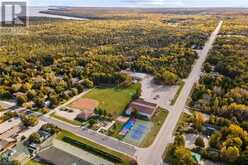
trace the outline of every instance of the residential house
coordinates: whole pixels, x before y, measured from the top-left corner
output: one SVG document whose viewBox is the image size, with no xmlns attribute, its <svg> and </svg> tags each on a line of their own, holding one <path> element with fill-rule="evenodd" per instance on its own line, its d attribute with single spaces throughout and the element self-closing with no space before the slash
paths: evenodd
<svg viewBox="0 0 248 165">
<path fill-rule="evenodd" d="M 16 143 L 16 139 L 10 138 L 6 138 L 4 139 L 0 139 L 0 152 L 4 151 L 15 144 Z"/>
<path fill-rule="evenodd" d="M 1 124 L 0 125 L 0 139 L 3 139 L 11 137 L 18 134 L 22 129 L 21 124 L 21 119 L 19 118 L 12 118 L 14 119 L 9 119 L 9 120 L 4 122 Z"/>
</svg>

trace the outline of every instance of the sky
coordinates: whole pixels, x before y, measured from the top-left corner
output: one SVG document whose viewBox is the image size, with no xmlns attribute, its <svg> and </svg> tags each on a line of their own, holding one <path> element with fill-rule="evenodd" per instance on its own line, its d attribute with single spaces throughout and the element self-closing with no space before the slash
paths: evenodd
<svg viewBox="0 0 248 165">
<path fill-rule="evenodd" d="M 35 6 L 80 6 L 99 7 L 248 7 L 248 0 L 28 0 L 30 5 Z M 7 1 L 9 0 L 4 0 Z"/>
</svg>

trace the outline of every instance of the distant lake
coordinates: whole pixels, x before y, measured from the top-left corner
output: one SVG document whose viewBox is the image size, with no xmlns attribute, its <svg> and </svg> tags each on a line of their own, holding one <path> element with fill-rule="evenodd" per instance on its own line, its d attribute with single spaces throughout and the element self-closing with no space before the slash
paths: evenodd
<svg viewBox="0 0 248 165">
<path fill-rule="evenodd" d="M 57 18 L 65 19 L 74 20 L 87 20 L 85 19 L 76 17 L 64 16 L 50 14 L 40 13 L 40 11 L 45 11 L 49 9 L 48 7 L 31 7 L 30 9 L 29 7 L 30 16 L 42 17 Z"/>
<path fill-rule="evenodd" d="M 50 14 L 40 13 L 40 11 L 45 11 L 51 8 L 49 7 L 29 7 L 28 10 L 28 16 L 35 17 L 42 17 L 57 18 L 71 20 L 86 20 L 88 19 L 73 17 L 67 16 L 63 16 Z M 0 18 L 2 18 L 1 14 L 2 14 L 1 10 L 1 6 L 0 9 Z M 11 18 L 7 18 L 7 21 L 11 21 Z"/>
</svg>

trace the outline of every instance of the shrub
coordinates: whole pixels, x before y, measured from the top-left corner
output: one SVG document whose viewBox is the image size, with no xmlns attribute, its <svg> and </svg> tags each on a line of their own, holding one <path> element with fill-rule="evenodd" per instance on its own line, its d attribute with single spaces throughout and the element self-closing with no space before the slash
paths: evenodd
<svg viewBox="0 0 248 165">
<path fill-rule="evenodd" d="M 32 133 L 29 138 L 30 139 L 28 139 L 31 144 L 32 142 L 35 143 L 41 143 L 40 136 L 40 134 L 36 132 L 34 133 Z"/>
<path fill-rule="evenodd" d="M 194 144 L 197 146 L 204 148 L 205 146 L 205 145 L 204 141 L 202 137 L 198 136 L 196 139 Z"/>
<path fill-rule="evenodd" d="M 21 118 L 23 123 L 26 127 L 31 126 L 33 127 L 34 126 L 38 124 L 38 118 L 35 116 L 31 115 L 29 116 L 22 116 Z"/>
<path fill-rule="evenodd" d="M 184 146 L 185 145 L 185 141 L 183 136 L 182 135 L 178 135 L 175 137 L 174 144 L 174 145 L 179 146 Z"/>
</svg>

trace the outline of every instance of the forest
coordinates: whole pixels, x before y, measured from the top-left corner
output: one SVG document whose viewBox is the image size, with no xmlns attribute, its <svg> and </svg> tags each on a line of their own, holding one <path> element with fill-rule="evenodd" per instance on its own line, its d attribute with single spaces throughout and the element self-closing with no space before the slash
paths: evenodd
<svg viewBox="0 0 248 165">
<path fill-rule="evenodd" d="M 99 85 L 109 85 L 126 86 L 130 85 L 131 78 L 119 71 L 129 69 L 136 71 L 152 73 L 159 82 L 170 85 L 176 84 L 183 78 L 187 77 L 197 56 L 195 49 L 201 48 L 216 25 L 216 18 L 212 16 L 181 16 L 147 13 L 136 19 L 134 18 L 122 20 L 111 19 L 105 20 L 92 20 L 78 21 L 56 20 L 34 19 L 27 28 L 28 34 L 14 36 L 1 33 L 0 52 L 0 98 L 5 99 L 16 98 L 19 105 L 43 107 L 48 100 L 51 107 L 83 91 L 83 88 L 90 88 Z M 186 24 L 182 21 L 188 19 L 190 22 Z M 176 24 L 171 23 L 171 18 Z M 132 13 L 129 15 L 136 15 Z"/>
<path fill-rule="evenodd" d="M 226 20 L 224 24 L 220 34 L 204 66 L 204 73 L 201 78 L 200 82 L 195 86 L 195 89 L 192 95 L 192 100 L 191 105 L 195 108 L 205 112 L 225 117 L 234 121 L 237 123 L 241 121 L 248 121 L 248 54 L 247 56 L 248 48 L 247 46 L 248 42 L 248 31 L 247 29 L 248 21 L 241 16 L 235 18 Z"/>
<path fill-rule="evenodd" d="M 202 73 L 199 82 L 194 85 L 189 103 L 189 109 L 192 110 L 192 115 L 183 113 L 179 119 L 178 126 L 174 142 L 169 145 L 166 150 L 164 156 L 165 161 L 173 165 L 183 164 L 184 165 L 194 165 L 200 163 L 192 158 L 192 152 L 199 154 L 206 165 L 211 159 L 212 163 L 234 165 L 247 165 L 248 159 L 248 53 L 248 32 L 247 28 L 248 23 L 247 18 L 244 14 L 235 15 L 231 14 L 232 16 L 226 13 L 225 17 L 223 17 L 224 23 L 211 51 L 210 51 L 206 60 L 202 68 Z M 187 141 L 192 141 L 194 135 L 196 137 L 193 141 L 195 145 L 190 145 Z"/>
</svg>

